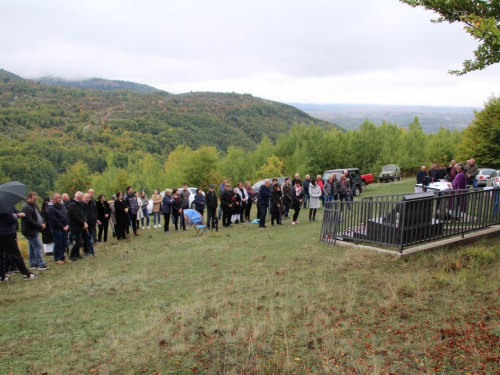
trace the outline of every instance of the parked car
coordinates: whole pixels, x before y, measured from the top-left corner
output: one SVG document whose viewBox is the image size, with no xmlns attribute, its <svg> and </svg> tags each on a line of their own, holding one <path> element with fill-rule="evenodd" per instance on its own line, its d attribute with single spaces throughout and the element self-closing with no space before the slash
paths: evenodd
<svg viewBox="0 0 500 375">
<path fill-rule="evenodd" d="M 354 196 L 359 196 L 363 190 L 363 182 L 358 168 L 346 168 L 342 169 L 329 170 L 325 171 L 322 178 L 324 183 L 327 181 L 329 176 L 335 173 L 337 174 L 338 179 L 343 172 L 347 170 L 353 182 L 353 186 L 351 187 Z"/>
<path fill-rule="evenodd" d="M 486 185 L 488 187 L 500 187 L 500 170 L 494 170 L 490 175 L 489 179 L 487 180 Z"/>
<path fill-rule="evenodd" d="M 399 180 L 397 181 L 401 181 L 401 171 L 399 166 L 397 165 L 387 165 L 382 168 L 381 174 L 380 172 L 378 179 L 379 183 L 382 182 L 390 180 L 394 181 Z"/>
<path fill-rule="evenodd" d="M 362 190 L 365 191 L 366 189 L 366 185 L 370 184 L 374 182 L 374 178 L 373 174 L 369 173 L 371 174 L 362 174 L 361 176 L 362 182 L 363 180 Z"/>
<path fill-rule="evenodd" d="M 476 178 L 478 187 L 483 187 L 487 186 L 487 181 L 490 177 L 490 175 L 496 170 L 489 168 L 485 168 L 483 169 L 479 169 Z"/>
<path fill-rule="evenodd" d="M 263 185 L 264 184 L 266 179 L 262 179 L 262 180 L 257 181 L 252 187 L 255 193 L 253 200 L 253 201 L 256 205 L 258 202 L 258 196 L 261 185 Z M 281 187 L 285 182 L 285 179 L 288 177 L 278 177 L 278 182 Z M 272 178 L 269 179 L 272 181 Z"/>
</svg>

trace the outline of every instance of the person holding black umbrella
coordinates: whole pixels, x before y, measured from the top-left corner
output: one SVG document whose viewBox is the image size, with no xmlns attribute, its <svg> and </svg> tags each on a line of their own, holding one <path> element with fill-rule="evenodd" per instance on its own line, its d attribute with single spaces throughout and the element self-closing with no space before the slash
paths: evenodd
<svg viewBox="0 0 500 375">
<path fill-rule="evenodd" d="M 13 263 L 18 269 L 20 273 L 24 275 L 24 280 L 32 280 L 38 276 L 28 270 L 23 259 L 17 243 L 17 232 L 16 227 L 18 218 L 24 218 L 25 214 L 21 212 L 16 214 L 16 210 L 13 208 L 5 213 L 0 213 L 0 282 L 5 282 L 11 280 L 6 277 L 4 269 L 4 260 L 5 254 L 9 254 Z"/>
</svg>

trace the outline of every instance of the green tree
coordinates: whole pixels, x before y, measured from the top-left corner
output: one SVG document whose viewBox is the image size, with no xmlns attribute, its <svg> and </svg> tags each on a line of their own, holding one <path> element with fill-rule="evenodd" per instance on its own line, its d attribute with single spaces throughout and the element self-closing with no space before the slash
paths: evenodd
<svg viewBox="0 0 500 375">
<path fill-rule="evenodd" d="M 278 157 L 273 155 L 267 158 L 267 163 L 261 166 L 258 173 L 258 178 L 263 179 L 261 178 L 266 178 L 283 176 L 284 171 L 283 167 L 283 163 Z"/>
<path fill-rule="evenodd" d="M 185 160 L 184 167 L 185 174 L 189 179 L 189 183 L 196 187 L 200 187 L 204 190 L 207 190 L 210 184 L 216 184 L 222 179 L 219 167 L 219 153 L 215 147 L 205 146 L 193 152 L 187 160 Z"/>
<path fill-rule="evenodd" d="M 494 168 L 500 168 L 500 97 L 491 97 L 485 104 L 484 110 L 479 111 L 475 111 L 475 117 L 472 123 L 463 133 L 463 140 L 460 146 L 461 155 L 464 159 L 472 157 L 476 159 L 477 164 Z"/>
<path fill-rule="evenodd" d="M 230 181 L 235 182 L 241 181 L 243 182 L 254 177 L 255 171 L 248 159 L 249 159 L 248 155 L 243 149 L 230 146 L 228 149 L 227 155 L 221 160 L 220 165 L 222 176 Z"/>
<path fill-rule="evenodd" d="M 431 22 L 440 23 L 446 22 L 451 23 L 457 22 L 465 24 L 464 30 L 479 41 L 479 45 L 474 52 L 475 60 L 468 60 L 464 61 L 462 70 L 453 70 L 449 71 L 450 74 L 461 75 L 477 70 L 481 70 L 500 61 L 500 2 L 497 0 L 399 0 L 413 7 L 419 6 L 437 13 L 441 16 Z"/>
<path fill-rule="evenodd" d="M 59 193 L 68 193 L 71 197 L 78 191 L 86 192 L 91 186 L 91 177 L 89 173 L 89 168 L 85 162 L 78 161 L 73 165 L 65 172 L 60 175 L 56 181 L 55 185 L 56 189 Z"/>
</svg>

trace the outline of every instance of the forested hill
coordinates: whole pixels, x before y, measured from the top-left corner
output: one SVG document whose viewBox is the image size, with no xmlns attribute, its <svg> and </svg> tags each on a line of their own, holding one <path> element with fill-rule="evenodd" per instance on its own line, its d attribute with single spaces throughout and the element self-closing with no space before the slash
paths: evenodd
<svg viewBox="0 0 500 375">
<path fill-rule="evenodd" d="M 192 93 L 173 95 L 163 91 L 140 93 L 129 90 L 107 91 L 48 85 L 36 81 L 23 79 L 2 69 L 0 73 L 0 179 L 14 179 L 31 182 L 41 192 L 52 191 L 56 176 L 65 171 L 78 160 L 84 160 L 90 168 L 90 173 L 103 171 L 106 167 L 113 166 L 123 168 L 144 155 L 149 154 L 161 165 L 165 162 L 169 153 L 181 144 L 197 149 L 202 146 L 213 146 L 224 152 L 231 145 L 252 151 L 265 135 L 274 141 L 281 134 L 286 133 L 297 123 L 313 123 L 324 128 L 336 128 L 334 124 L 314 118 L 291 106 L 246 95 L 213 93 Z"/>
<path fill-rule="evenodd" d="M 161 91 L 153 87 L 145 84 L 141 84 L 133 82 L 117 80 L 111 80 L 100 78 L 94 78 L 83 80 L 65 80 L 60 78 L 48 77 L 43 77 L 35 81 L 51 85 L 56 85 L 87 89 L 93 89 L 109 91 L 118 90 L 129 90 L 142 93 L 149 93 Z"/>
</svg>

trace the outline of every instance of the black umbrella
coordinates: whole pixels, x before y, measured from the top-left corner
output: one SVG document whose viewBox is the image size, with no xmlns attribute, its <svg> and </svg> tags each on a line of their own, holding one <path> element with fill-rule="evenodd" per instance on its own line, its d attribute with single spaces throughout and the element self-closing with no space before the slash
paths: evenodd
<svg viewBox="0 0 500 375">
<path fill-rule="evenodd" d="M 0 213 L 6 213 L 10 211 L 17 203 L 25 199 L 25 195 L 27 186 L 17 181 L 11 181 L 4 184 L 0 185 Z"/>
</svg>

